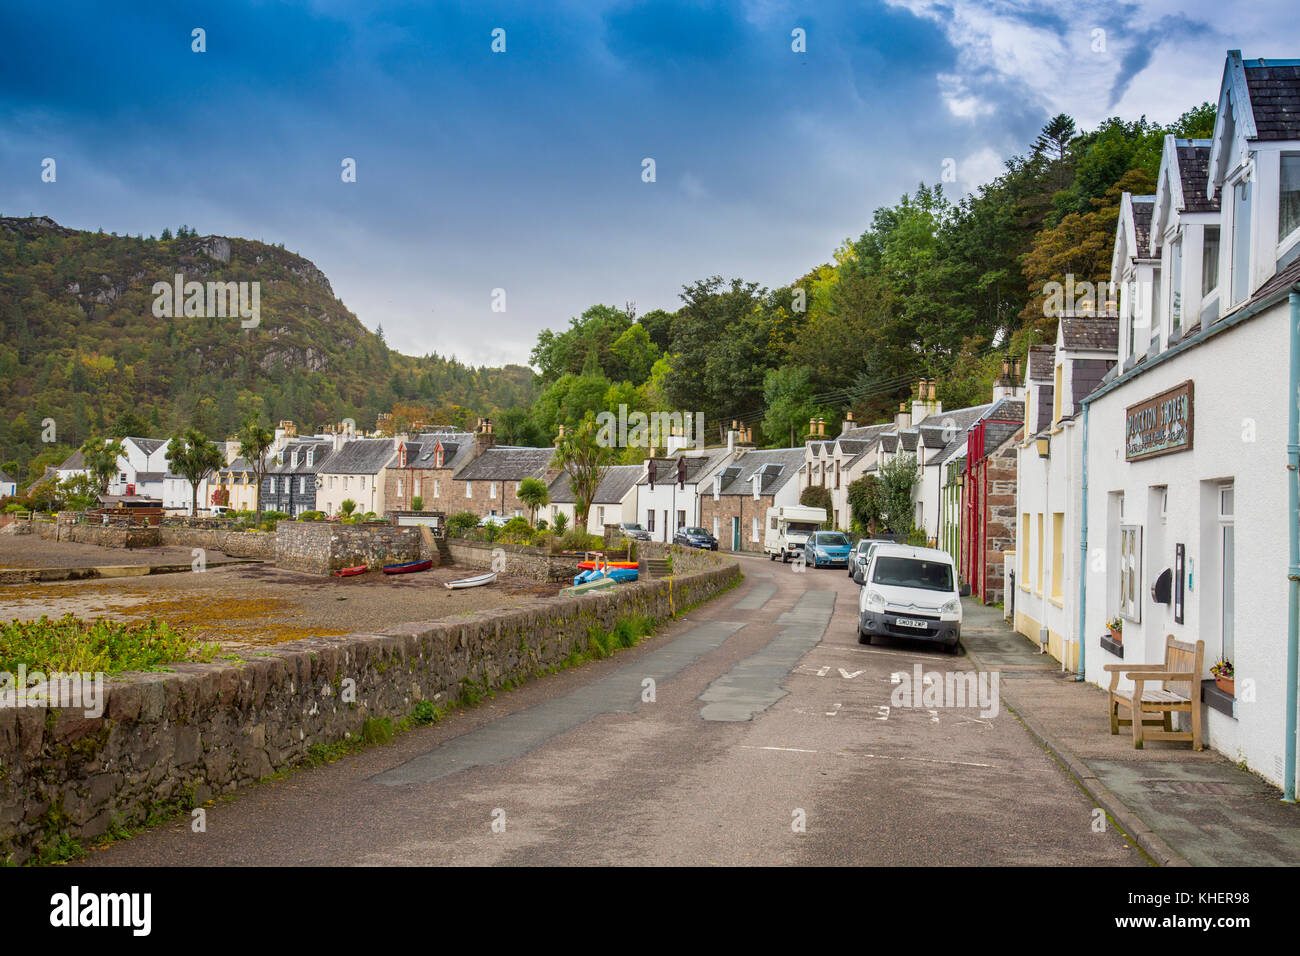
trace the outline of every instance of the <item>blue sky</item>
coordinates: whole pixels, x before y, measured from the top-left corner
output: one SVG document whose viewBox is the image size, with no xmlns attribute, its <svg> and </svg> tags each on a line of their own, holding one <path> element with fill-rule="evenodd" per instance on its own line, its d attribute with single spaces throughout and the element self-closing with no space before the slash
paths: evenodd
<svg viewBox="0 0 1300 956">
<path fill-rule="evenodd" d="M 968 0 L 796 4 L 783 2 L 379 3 L 59 4 L 8 2 L 0 10 L 0 215 L 44 214 L 72 227 L 151 235 L 184 222 L 210 233 L 279 241 L 322 267 L 345 304 L 402 352 L 453 354 L 474 364 L 525 361 L 539 328 L 561 326 L 594 302 L 675 309 L 681 285 L 715 273 L 781 286 L 828 259 L 841 240 L 861 233 L 872 211 L 956 162 L 955 196 L 995 176 L 1004 157 L 1023 150 L 1049 115 L 1065 110 L 1086 127 L 1111 114 L 1167 121 L 1217 92 L 1224 50 L 1239 47 L 1246 56 L 1300 56 L 1300 33 L 1283 3 L 1047 3 Z M 57 183 L 39 179 L 44 157 L 57 159 Z M 343 157 L 356 158 L 357 183 L 339 178 Z M 191 52 L 191 29 L 205 29 L 207 52 Z M 491 52 L 492 30 L 506 30 L 506 52 Z M 793 29 L 805 30 L 807 53 L 791 51 Z M 490 311 L 496 288 L 506 290 L 506 313 Z M 642 182 L 642 160 L 655 159 L 656 182 Z"/>
</svg>

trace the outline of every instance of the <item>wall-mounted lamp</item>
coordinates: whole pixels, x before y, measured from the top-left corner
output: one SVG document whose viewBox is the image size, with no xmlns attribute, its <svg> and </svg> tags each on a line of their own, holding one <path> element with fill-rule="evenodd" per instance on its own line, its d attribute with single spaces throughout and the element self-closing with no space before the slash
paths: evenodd
<svg viewBox="0 0 1300 956">
<path fill-rule="evenodd" d="M 1045 459 L 1050 457 L 1050 439 L 1047 437 L 1039 437 L 1035 439 L 1037 451 L 1039 457 Z"/>
</svg>

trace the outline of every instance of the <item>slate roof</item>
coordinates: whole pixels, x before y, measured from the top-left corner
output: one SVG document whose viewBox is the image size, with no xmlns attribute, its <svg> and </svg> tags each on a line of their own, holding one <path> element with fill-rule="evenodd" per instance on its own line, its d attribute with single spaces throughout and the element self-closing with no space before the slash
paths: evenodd
<svg viewBox="0 0 1300 956">
<path fill-rule="evenodd" d="M 217 474 L 242 473 L 251 472 L 252 468 L 250 462 L 240 455 L 227 465 L 226 465 L 217 470 Z"/>
<path fill-rule="evenodd" d="M 1297 258 L 1269 279 L 1251 298 L 1252 302 L 1261 301 L 1278 292 L 1300 282 L 1300 258 Z"/>
<path fill-rule="evenodd" d="M 0 469 L 0 483 L 11 483 L 15 481 L 7 473 Z"/>
<path fill-rule="evenodd" d="M 724 469 L 724 478 L 720 491 L 721 495 L 744 495 L 753 493 L 752 477 L 756 474 L 760 475 L 760 495 L 770 495 L 779 490 L 798 474 L 805 459 L 804 448 L 798 448 L 758 450 L 746 452 L 737 463 Z"/>
<path fill-rule="evenodd" d="M 1082 400 L 1099 386 L 1105 377 L 1107 372 L 1117 364 L 1117 360 L 1101 359 L 1083 359 L 1074 361 L 1072 368 L 1071 385 L 1072 403 L 1076 408 Z"/>
<path fill-rule="evenodd" d="M 909 429 L 899 433 L 899 440 L 904 451 L 915 452 L 917 447 L 918 432 L 914 429 Z"/>
<path fill-rule="evenodd" d="M 676 480 L 676 462 L 678 457 L 685 456 L 687 461 L 687 472 L 686 481 L 690 483 L 698 483 L 702 477 L 709 475 L 732 452 L 724 447 L 704 449 L 702 454 L 693 449 L 685 449 L 667 458 L 648 459 L 647 464 L 652 460 L 656 462 L 657 470 L 656 485 Z M 644 476 L 636 483 L 648 486 L 648 476 Z"/>
<path fill-rule="evenodd" d="M 1054 384 L 1039 385 L 1038 394 L 1037 417 L 1035 425 L 1035 431 L 1040 432 L 1051 425 L 1054 408 L 1054 395 L 1055 389 Z"/>
<path fill-rule="evenodd" d="M 342 448 L 332 454 L 316 468 L 318 474 L 356 474 L 375 475 L 382 471 L 393 456 L 393 440 L 386 438 L 375 439 L 355 439 L 344 444 Z"/>
<path fill-rule="evenodd" d="M 1263 60 L 1242 60 L 1258 139 L 1263 140 L 1300 140 L 1300 65 L 1293 63 L 1282 63 Z"/>
<path fill-rule="evenodd" d="M 1220 200 L 1218 194 L 1212 200 L 1207 197 L 1207 188 L 1211 147 L 1209 140 L 1177 140 L 1175 149 L 1184 203 L 1184 212 L 1218 212 L 1220 208 Z"/>
<path fill-rule="evenodd" d="M 644 472 L 644 465 L 616 465 L 609 468 L 597 489 L 592 504 L 621 504 L 629 491 L 637 484 L 637 480 Z M 571 488 L 570 477 L 567 471 L 561 471 L 551 483 L 549 488 L 551 503 L 570 504 L 575 502 L 575 496 Z"/>
<path fill-rule="evenodd" d="M 1064 347 L 1069 350 L 1098 351 L 1117 351 L 1119 327 L 1117 317 L 1067 317 L 1061 319 L 1060 326 Z"/>
<path fill-rule="evenodd" d="M 435 467 L 435 455 L 437 446 L 441 442 L 444 453 L 443 468 L 454 470 L 466 463 L 473 455 L 475 444 L 475 437 L 473 433 L 448 428 L 437 431 L 420 433 L 405 442 L 408 449 L 408 468 L 430 469 Z M 396 449 L 389 467 L 395 467 L 399 456 Z"/>
<path fill-rule="evenodd" d="M 79 450 L 72 453 L 62 464 L 58 466 L 58 470 L 80 470 L 86 467 L 83 454 Z"/>
<path fill-rule="evenodd" d="M 849 429 L 839 436 L 839 441 L 850 440 L 864 440 L 869 441 L 878 437 L 884 432 L 894 427 L 893 422 L 885 423 L 867 426 L 861 426 Z"/>
<path fill-rule="evenodd" d="M 922 421 L 921 427 L 939 426 L 948 437 L 946 444 L 927 460 L 926 464 L 942 464 L 954 457 L 965 445 L 968 429 L 993 407 L 993 402 L 982 405 L 953 410 L 932 415 Z"/>
<path fill-rule="evenodd" d="M 1051 345 L 1034 345 L 1029 349 L 1028 364 L 1028 376 L 1031 381 L 1042 382 L 1054 382 L 1055 347 Z"/>
<path fill-rule="evenodd" d="M 270 457 L 266 475 L 291 474 L 311 474 L 319 472 L 323 464 L 331 455 L 333 446 L 331 441 L 303 439 L 288 442 L 283 450 L 282 464 L 277 464 L 274 456 Z M 311 466 L 307 464 L 308 449 L 314 449 Z M 298 453 L 298 463 L 296 469 L 293 465 L 293 453 L 296 449 Z"/>
<path fill-rule="evenodd" d="M 169 442 L 165 439 L 156 439 L 128 436 L 127 440 L 131 441 L 146 454 L 150 456 L 160 448 Z"/>
<path fill-rule="evenodd" d="M 1150 230 L 1154 209 L 1155 196 L 1131 196 L 1136 240 L 1136 249 L 1129 252 L 1135 258 L 1149 258 L 1150 238 Z"/>
<path fill-rule="evenodd" d="M 136 472 L 136 483 L 153 482 L 158 482 L 163 480 L 166 472 Z"/>
<path fill-rule="evenodd" d="M 457 481 L 488 480 L 521 480 L 525 478 L 543 479 L 555 453 L 555 448 L 540 448 L 509 446 L 494 446 L 486 449 L 453 475 Z"/>
</svg>

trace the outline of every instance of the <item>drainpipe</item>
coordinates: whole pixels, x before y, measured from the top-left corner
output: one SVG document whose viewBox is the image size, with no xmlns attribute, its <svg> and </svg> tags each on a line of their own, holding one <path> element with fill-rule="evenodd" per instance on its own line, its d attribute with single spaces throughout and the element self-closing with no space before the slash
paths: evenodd
<svg viewBox="0 0 1300 956">
<path fill-rule="evenodd" d="M 1296 803 L 1297 693 L 1297 686 L 1300 633 L 1300 293 L 1293 289 L 1289 295 L 1290 317 L 1290 381 L 1289 428 L 1288 432 L 1289 564 L 1289 608 L 1285 713 L 1285 741 L 1284 802 Z"/>
<path fill-rule="evenodd" d="M 1077 668 L 1075 681 L 1085 681 L 1086 611 L 1086 587 L 1088 568 L 1088 448 L 1090 403 L 1083 403 L 1083 416 L 1081 478 L 1082 503 L 1080 519 L 1080 538 L 1079 605 L 1077 631 Z"/>
</svg>

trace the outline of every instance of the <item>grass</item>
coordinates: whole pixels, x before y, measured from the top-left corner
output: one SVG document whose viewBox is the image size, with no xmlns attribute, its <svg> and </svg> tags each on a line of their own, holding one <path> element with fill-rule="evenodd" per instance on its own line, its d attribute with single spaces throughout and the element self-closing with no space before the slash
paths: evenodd
<svg viewBox="0 0 1300 956">
<path fill-rule="evenodd" d="M 55 621 L 43 616 L 37 621 L 0 623 L 0 671 L 15 672 L 22 663 L 28 670 L 101 673 L 157 670 L 167 663 L 187 660 L 212 661 L 219 646 L 195 640 L 192 628 L 174 628 L 156 619 L 134 624 L 105 620 L 87 621 L 68 613 Z"/>
</svg>

